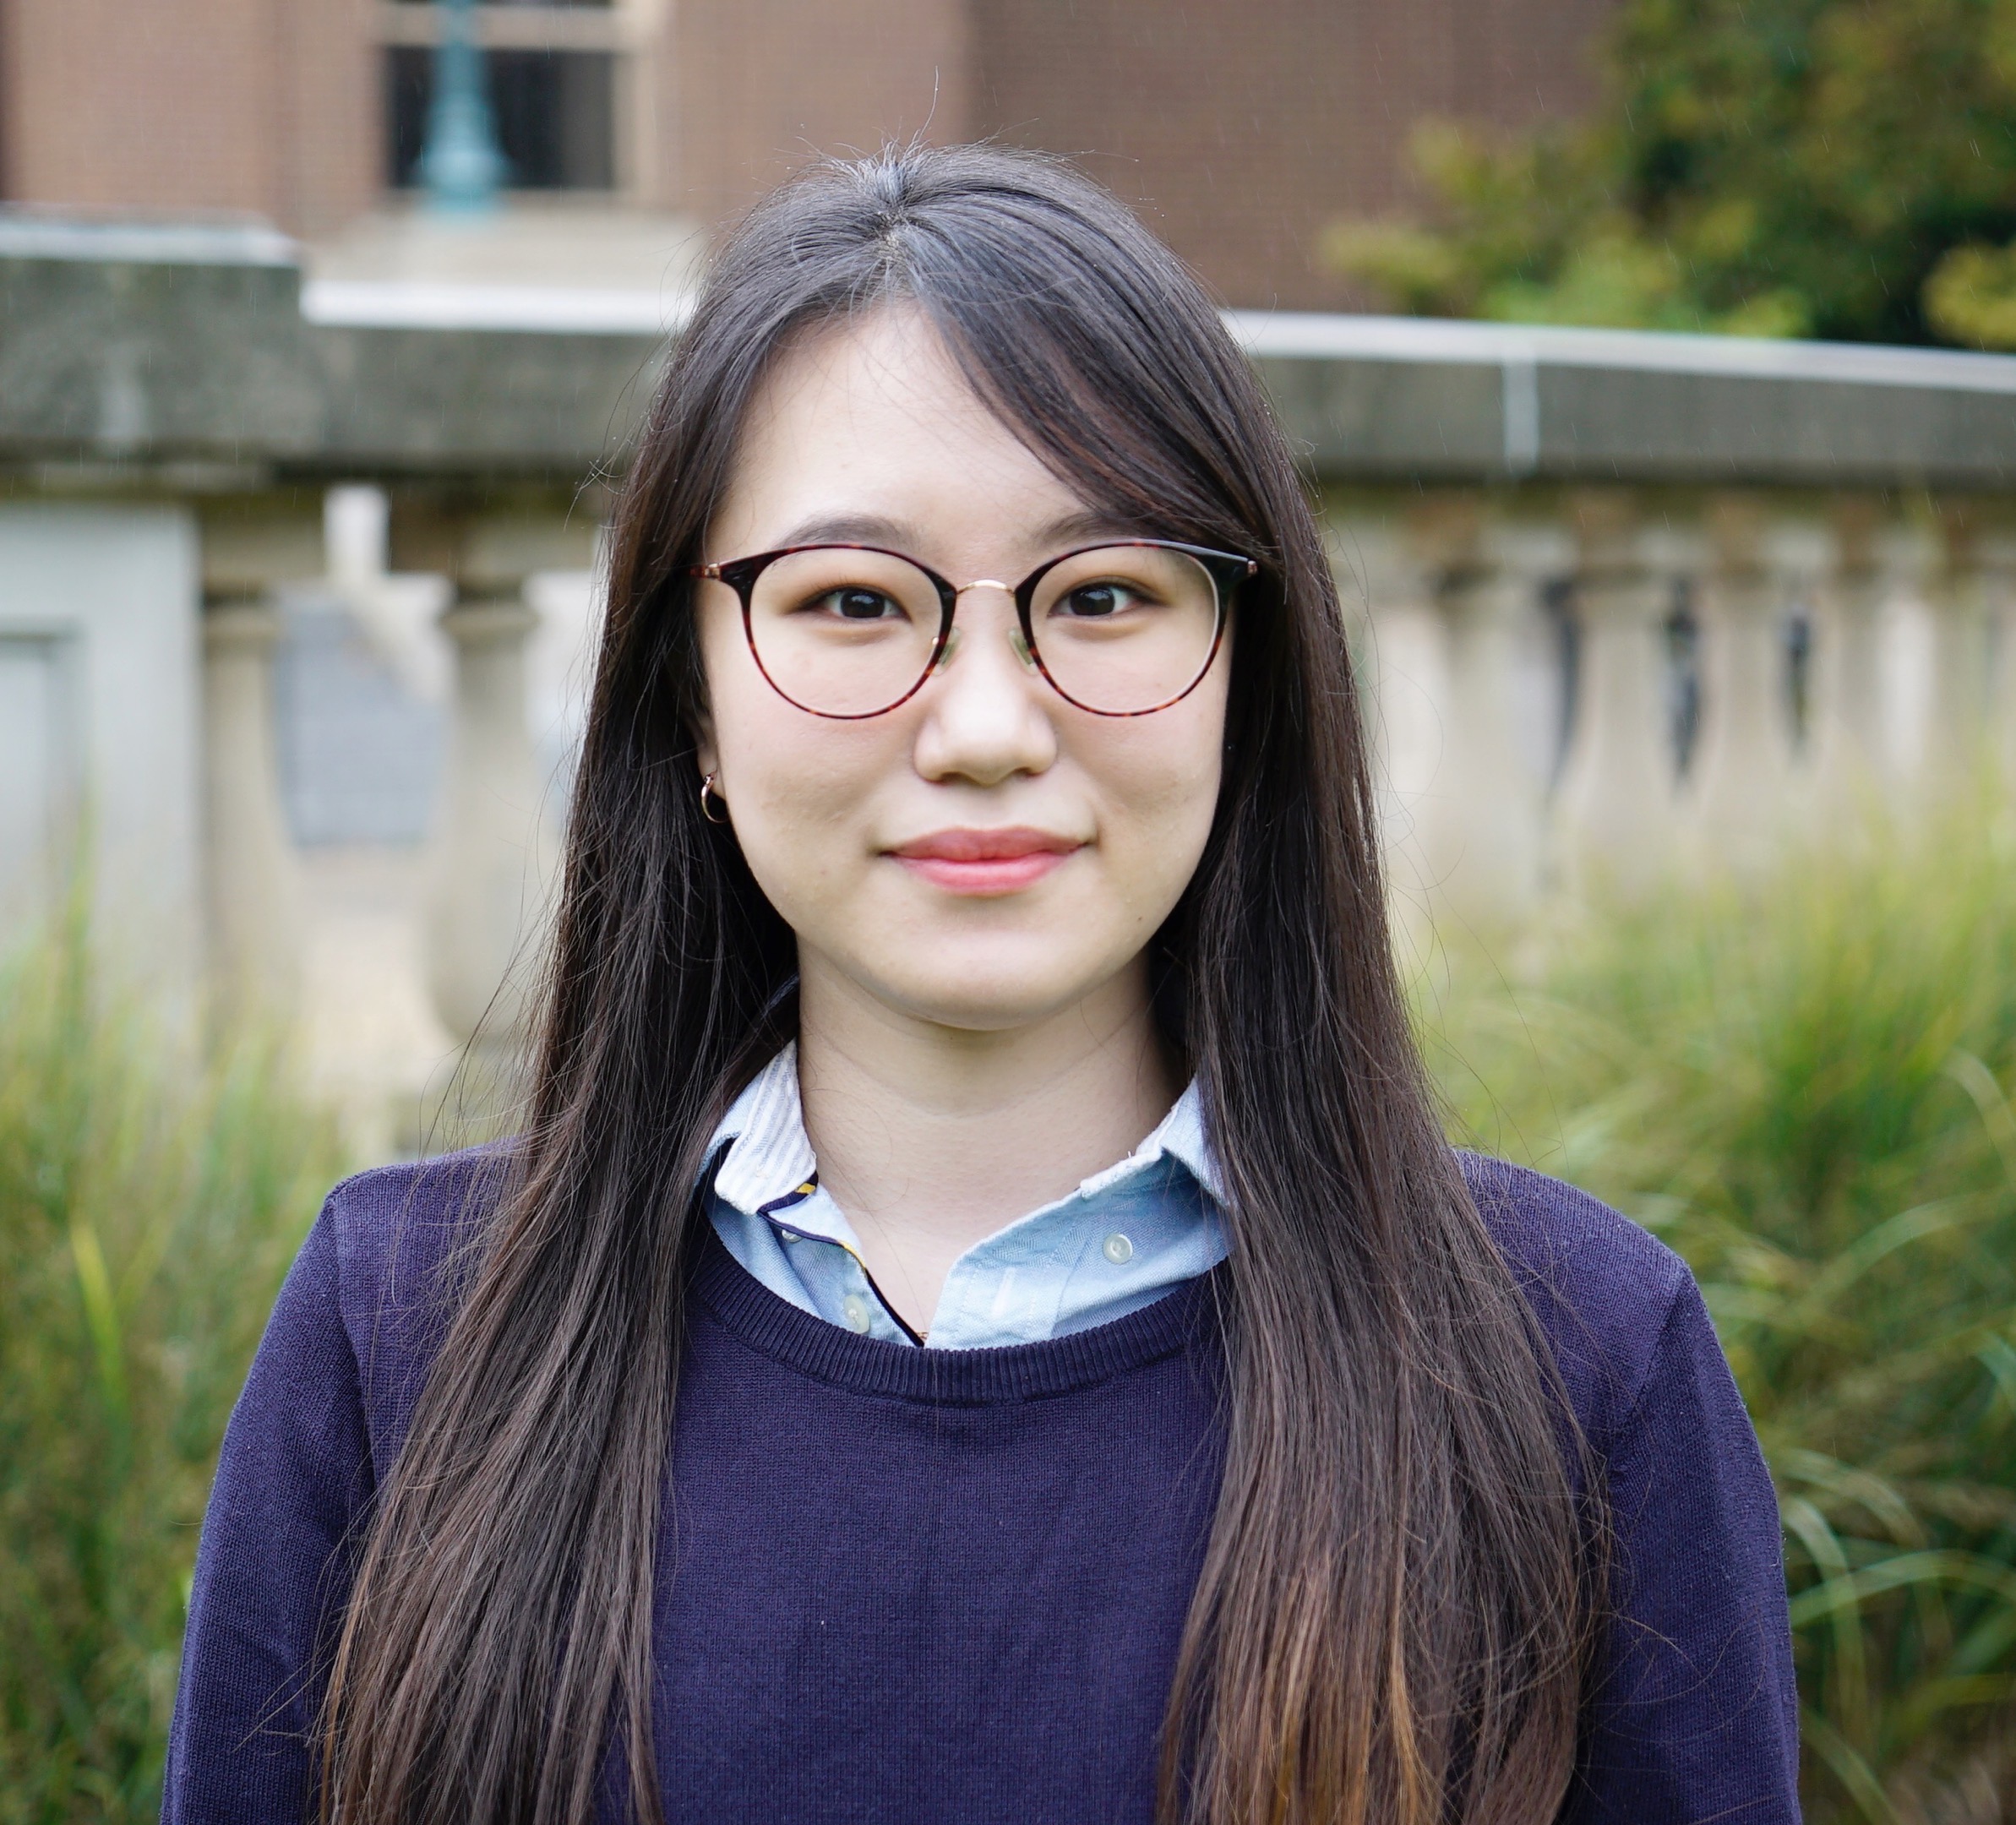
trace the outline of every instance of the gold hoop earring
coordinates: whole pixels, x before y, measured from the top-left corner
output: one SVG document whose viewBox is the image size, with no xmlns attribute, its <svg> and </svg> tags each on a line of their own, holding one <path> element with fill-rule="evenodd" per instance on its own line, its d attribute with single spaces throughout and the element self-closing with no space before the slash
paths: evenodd
<svg viewBox="0 0 2016 1825">
<path fill-rule="evenodd" d="M 727 825 L 731 821 L 725 802 L 715 789 L 715 774 L 709 773 L 704 777 L 700 791 L 700 804 L 703 816 L 708 822 L 717 825 Z M 716 815 L 712 807 L 720 806 L 720 814 Z"/>
</svg>

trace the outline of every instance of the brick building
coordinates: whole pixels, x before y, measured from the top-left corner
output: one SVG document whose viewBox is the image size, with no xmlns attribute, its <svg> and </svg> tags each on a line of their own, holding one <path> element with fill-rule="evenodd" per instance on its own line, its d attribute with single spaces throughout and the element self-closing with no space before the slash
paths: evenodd
<svg viewBox="0 0 2016 1825">
<path fill-rule="evenodd" d="M 1318 308 L 1347 301 L 1312 257 L 1319 230 L 1333 217 L 1406 207 L 1403 146 L 1410 123 L 1431 114 L 1512 126 L 1585 105 L 1593 88 L 1593 44 L 1611 0 L 499 0 L 481 8 L 493 105 L 523 212 L 721 221 L 809 150 L 862 147 L 915 132 L 944 141 L 991 134 L 1069 154 L 1132 199 L 1231 302 Z M 420 147 L 437 19 L 423 0 L 0 0 L 0 195 L 9 202 L 115 210 L 252 211 L 314 242 L 339 237 L 374 215 L 396 215 Z"/>
</svg>

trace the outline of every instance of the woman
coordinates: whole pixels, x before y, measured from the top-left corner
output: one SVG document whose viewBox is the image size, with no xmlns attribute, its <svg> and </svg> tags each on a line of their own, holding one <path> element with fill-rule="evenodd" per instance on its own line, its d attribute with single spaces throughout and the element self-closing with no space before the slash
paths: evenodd
<svg viewBox="0 0 2016 1825">
<path fill-rule="evenodd" d="M 228 1436 L 199 1556 L 167 1784 L 170 1821 L 978 1820 L 1294 1822 L 1795 1819 L 1795 1718 L 1774 1503 L 1753 1437 L 1686 1271 L 1649 1237 L 1563 1185 L 1451 1152 L 1441 1137 L 1389 963 L 1361 727 L 1318 531 L 1254 377 L 1191 276 L 1105 193 L 1052 163 L 974 148 L 822 166 L 767 201 L 721 253 L 673 356 L 624 494 L 529 1124 L 508 1148 L 363 1175 L 335 1191 L 287 1282 Z"/>
</svg>

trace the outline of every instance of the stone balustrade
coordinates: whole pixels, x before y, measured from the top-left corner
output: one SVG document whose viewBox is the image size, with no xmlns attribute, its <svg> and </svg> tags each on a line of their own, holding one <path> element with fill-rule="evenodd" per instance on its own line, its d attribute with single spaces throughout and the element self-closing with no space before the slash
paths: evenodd
<svg viewBox="0 0 2016 1825">
<path fill-rule="evenodd" d="M 210 974 L 231 1014 L 286 1018 L 294 1012 L 301 985 L 303 906 L 300 874 L 282 809 L 275 735 L 271 659 L 280 628 L 274 600 L 282 585 L 319 575 L 323 569 L 319 500 L 311 494 L 280 493 L 213 498 L 199 515 L 203 613 L 203 827 L 206 856 L 204 906 Z"/>
<path fill-rule="evenodd" d="M 1588 889 L 1646 895 L 1675 875 L 1752 874 L 1872 805 L 1920 806 L 1990 768 L 2016 781 L 2016 358 L 1340 317 L 1243 316 L 1231 324 L 1253 353 L 1319 498 L 1378 738 L 1381 792 L 1398 897 L 1424 916 L 1509 930 Z M 326 574 L 319 504 L 330 486 L 368 481 L 390 497 L 392 567 L 448 578 L 454 678 L 422 912 L 427 989 L 448 1035 L 523 1042 L 528 961 L 549 895 L 558 819 L 526 722 L 527 579 L 586 569 L 660 345 L 595 330 L 329 327 L 299 314 L 300 272 L 271 235 L 0 226 L 0 918 L 48 846 L 52 814 L 23 798 L 135 809 L 103 827 L 200 834 L 198 907 L 219 996 L 284 1014 L 301 992 L 302 879 L 277 788 L 271 659 L 276 592 Z M 180 667 L 150 658 L 161 696 L 190 695 L 186 715 L 139 716 L 131 652 L 144 623 L 157 655 L 191 646 Z M 89 611 L 65 607 L 52 553 L 94 558 Z M 165 848 L 147 878 L 183 880 Z M 129 740 L 85 743 L 109 719 Z"/>
<path fill-rule="evenodd" d="M 539 572 L 589 569 L 594 562 L 599 498 L 553 496 L 521 488 L 510 497 L 469 503 L 428 493 L 395 498 L 390 543 L 395 569 L 435 571 L 450 577 L 454 594 L 440 623 L 455 647 L 455 679 L 448 759 L 431 847 L 424 916 L 424 956 L 436 1011 L 453 1038 L 466 1043 L 481 1036 L 506 1053 L 523 1043 L 537 961 L 534 943 L 550 903 L 562 809 L 549 803 L 527 724 L 526 646 L 538 622 L 525 593 L 527 580 Z"/>
<path fill-rule="evenodd" d="M 1414 910 L 1499 930 L 1517 924 L 1548 896 L 1596 891 L 1639 897 L 1679 877 L 1756 876 L 1798 843 L 1823 844 L 1842 820 L 1877 809 L 1921 811 L 1993 774 L 2016 789 L 2016 515 L 1991 497 L 1790 493 L 1768 489 L 1501 488 L 1333 495 L 1328 504 L 1341 591 L 1367 627 L 1362 645 L 1381 748 L 1396 886 Z M 1542 653 L 1545 689 L 1523 677 Z"/>
</svg>

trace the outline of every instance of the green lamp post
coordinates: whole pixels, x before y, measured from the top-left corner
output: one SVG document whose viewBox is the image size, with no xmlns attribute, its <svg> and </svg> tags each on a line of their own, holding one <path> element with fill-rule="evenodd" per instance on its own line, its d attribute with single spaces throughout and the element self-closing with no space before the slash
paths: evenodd
<svg viewBox="0 0 2016 1825">
<path fill-rule="evenodd" d="M 430 209 L 438 214 L 466 217 L 483 215 L 494 209 L 508 166 L 497 144 L 485 79 L 484 57 L 475 30 L 475 0 L 439 0 L 441 30 L 433 63 L 433 86 L 426 138 L 418 170 Z"/>
</svg>

